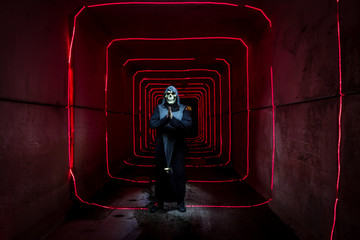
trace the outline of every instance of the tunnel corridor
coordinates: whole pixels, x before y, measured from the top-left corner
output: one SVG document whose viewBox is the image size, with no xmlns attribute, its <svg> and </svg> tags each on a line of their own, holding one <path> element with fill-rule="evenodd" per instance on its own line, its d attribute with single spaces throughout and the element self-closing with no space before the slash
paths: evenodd
<svg viewBox="0 0 360 240">
<path fill-rule="evenodd" d="M 101 0 L 54 0 L 48 1 L 5 3 L 0 18 L 4 22 L 0 90 L 0 111 L 2 172 L 0 176 L 0 239 L 187 239 L 354 239 L 360 235 L 359 214 L 360 188 L 356 180 L 360 172 L 359 158 L 360 122 L 359 17 L 360 4 L 354 0 L 286 1 L 251 0 L 247 1 L 158 1 L 128 2 Z M 151 115 L 164 96 L 164 91 L 170 84 L 178 89 L 181 101 L 190 112 L 193 124 L 186 136 L 187 152 L 185 163 L 187 176 L 185 201 L 188 212 L 182 214 L 176 210 L 176 204 L 166 203 L 165 209 L 151 214 L 148 208 L 154 200 L 155 130 L 148 127 Z"/>
</svg>

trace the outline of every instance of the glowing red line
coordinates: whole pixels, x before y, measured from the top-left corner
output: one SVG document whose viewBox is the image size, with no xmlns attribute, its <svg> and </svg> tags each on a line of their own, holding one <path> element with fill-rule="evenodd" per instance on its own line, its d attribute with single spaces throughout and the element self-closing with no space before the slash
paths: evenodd
<svg viewBox="0 0 360 240">
<path fill-rule="evenodd" d="M 200 95 L 190 95 L 185 97 L 184 95 L 185 98 L 190 98 L 190 96 L 193 97 L 191 96 L 197 97 L 198 101 L 200 97 Z M 145 128 L 147 128 L 147 119 L 145 115 Z M 153 88 L 148 92 L 153 92 L 153 90 L 158 89 L 160 88 Z M 167 89 L 166 88 L 165 85 L 163 89 L 161 93 L 163 93 L 163 90 Z M 182 89 L 180 90 L 184 91 L 186 90 Z M 149 85 L 152 83 L 147 84 Z M 161 95 L 162 97 L 162 94 Z"/>
<path fill-rule="evenodd" d="M 189 98 L 193 97 L 197 98 L 198 102 L 200 101 L 201 96 L 197 94 L 198 95 L 187 95 L 182 97 Z M 202 120 L 202 122 L 200 121 L 199 125 L 200 127 L 204 127 L 204 125 L 207 125 L 207 122 L 204 121 L 204 117 Z M 201 115 L 202 108 L 206 108 L 203 106 L 199 105 L 198 114 L 200 117 Z M 201 142 L 202 140 L 202 136 L 200 136 L 200 138 Z M 150 92 L 151 92 L 155 89 L 151 89 Z M 186 89 L 182 89 L 183 93 L 185 90 Z M 162 96 L 163 90 L 161 93 L 161 97 Z M 189 139 L 193 139 L 195 138 L 187 138 Z M 196 139 L 199 138 L 199 136 L 196 138 L 194 139 Z M 205 145 L 207 142 L 208 141 L 205 141 Z M 164 89 L 165 91 L 165 86 Z M 181 97 L 181 94 L 180 95 Z"/>
<path fill-rule="evenodd" d="M 210 181 L 204 180 L 189 180 L 186 182 L 197 183 L 223 183 L 232 182 L 241 181 L 241 179 L 230 179 L 228 180 L 213 180 L 215 181 L 208 180 Z"/>
<path fill-rule="evenodd" d="M 260 11 L 267 20 L 269 23 L 271 29 L 272 25 L 271 21 L 267 16 L 262 9 L 247 5 L 244 6 L 255 10 L 256 10 Z"/>
<path fill-rule="evenodd" d="M 202 157 L 187 157 L 187 159 L 202 159 Z M 163 90 L 166 88 L 165 86 L 161 92 L 161 94 L 157 96 L 158 98 L 158 96 L 162 97 Z M 194 95 L 187 95 L 186 98 L 192 97 Z M 178 88 L 178 90 L 181 89 L 183 91 L 185 91 L 185 89 L 181 88 Z M 204 152 L 209 153 L 211 152 L 209 151 L 202 151 L 204 154 Z M 151 92 L 156 88 L 153 88 L 149 91 Z M 196 149 L 193 147 L 189 148 L 192 149 Z M 205 120 L 203 117 L 203 122 L 205 122 Z M 200 148 L 198 149 L 204 149 L 204 147 Z M 191 152 L 189 149 L 189 153 L 192 153 L 194 152 Z M 202 138 L 199 140 L 203 141 Z M 152 93 L 152 94 L 153 95 L 155 92 Z M 204 102 L 204 98 L 202 98 L 203 100 Z M 200 100 L 199 97 L 198 100 Z M 207 142 L 206 140 L 205 143 Z M 202 90 L 204 90 L 203 88 Z M 185 97 L 184 95 L 183 97 Z M 204 126 L 204 123 L 203 124 Z"/>
<path fill-rule="evenodd" d="M 344 95 L 342 92 L 342 78 L 341 57 L 341 51 L 340 32 L 340 28 L 339 7 L 339 0 L 337 0 L 337 22 L 338 44 L 338 54 L 339 76 L 339 95 L 340 93 L 339 101 L 339 105 L 338 126 L 338 136 L 337 157 L 338 170 L 337 174 L 336 193 L 336 197 L 334 205 L 334 209 L 333 224 L 330 239 L 332 240 L 335 228 L 336 222 L 336 216 L 337 208 L 339 197 L 339 186 L 340 182 L 341 164 L 341 142 L 342 128 L 341 124 L 342 116 L 342 100 Z"/>
<path fill-rule="evenodd" d="M 189 138 L 195 140 L 201 139 L 200 140 L 202 139 L 202 136 L 199 136 L 203 133 L 200 133 L 200 127 L 199 129 L 198 136 L 195 138 Z M 151 96 L 148 97 L 150 98 L 148 99 L 154 99 L 153 95 L 157 92 L 153 92 L 154 89 L 151 89 L 149 92 L 149 94 L 150 95 L 150 92 L 151 94 Z M 155 97 L 155 101 L 152 101 L 152 105 L 157 105 L 155 104 L 159 101 L 156 101 L 161 97 L 157 96 Z M 149 104 L 149 108 L 148 106 L 149 111 L 150 111 L 156 107 L 154 106 L 150 107 L 150 101 Z M 155 142 L 154 138 L 154 134 L 152 134 L 153 140 L 152 138 L 153 142 Z M 200 116 L 201 116 L 200 112 L 200 108 L 198 109 L 199 115 Z M 208 88 L 210 87 L 206 84 Z M 162 98 L 162 93 L 160 94 L 161 96 Z M 154 133 L 154 132 L 155 131 L 151 132 Z M 150 119 L 150 116 L 149 117 Z"/>
<path fill-rule="evenodd" d="M 181 61 L 195 60 L 195 58 L 139 58 L 135 59 L 129 59 L 122 65 L 125 66 L 128 62 L 133 61 L 175 61 L 173 60 L 178 61 L 178 60 Z"/>
<path fill-rule="evenodd" d="M 206 69 L 184 69 L 186 70 L 180 69 L 182 70 L 141 70 L 136 72 L 133 76 L 133 152 L 135 156 L 139 157 L 154 158 L 152 157 L 144 156 L 140 156 L 136 153 L 135 136 L 135 116 L 135 103 L 134 105 L 135 99 L 135 78 L 139 73 L 156 72 L 184 72 L 203 71 L 213 72 L 218 75 L 220 83 L 219 85 L 220 97 L 220 115 L 221 117 L 222 115 L 222 101 L 221 92 L 222 94 L 221 85 L 222 80 L 221 76 L 218 71 L 214 70 Z M 221 125 L 222 118 L 220 117 L 220 148 L 219 153 L 216 157 L 218 157 L 222 155 L 222 123 Z M 214 158 L 214 155 L 210 157 L 202 157 L 205 158 Z M 215 117 L 214 120 L 215 122 Z"/>
<path fill-rule="evenodd" d="M 247 46 L 244 41 L 240 38 L 230 37 L 189 37 L 185 38 L 126 38 L 114 39 L 109 43 L 107 47 L 109 47 L 111 46 L 113 42 L 118 41 L 174 41 L 193 40 L 235 40 L 240 41 L 246 46 Z"/>
<path fill-rule="evenodd" d="M 74 16 L 74 20 L 73 27 L 72 36 L 70 44 L 69 52 L 68 61 L 69 66 L 71 62 L 72 52 L 73 43 L 75 35 L 76 21 L 77 16 L 85 9 L 85 6 L 83 6 L 79 12 Z"/>
<path fill-rule="evenodd" d="M 155 80 L 182 80 L 186 79 L 193 80 L 204 79 L 208 79 L 212 80 L 211 78 L 205 77 L 197 77 L 193 78 L 144 78 L 140 83 L 140 87 L 144 81 Z M 149 85 L 157 85 L 164 86 L 162 91 L 166 89 L 167 84 L 163 83 L 150 83 L 145 86 L 145 90 L 147 89 Z M 178 88 L 182 90 L 182 92 L 189 92 L 188 89 L 199 89 L 197 88 L 190 87 L 186 88 Z M 203 118 L 203 122 L 205 122 L 206 124 L 203 123 L 204 126 L 203 127 L 207 126 L 207 121 Z M 145 115 L 145 130 L 147 125 L 146 123 L 147 121 Z M 149 92 L 149 93 L 154 91 L 156 89 L 152 88 Z M 209 85 L 205 84 L 209 90 L 210 92 L 210 88 Z M 206 135 L 205 139 L 206 137 L 207 139 L 207 131 L 205 131 Z M 207 107 L 205 110 L 206 114 L 207 112 Z M 200 90 L 204 90 L 206 89 L 201 88 Z M 198 111 L 202 110 L 199 107 Z M 207 95 L 208 95 L 206 90 L 205 93 Z M 204 85 L 204 83 L 200 84 L 203 85 Z M 149 106 L 149 110 L 150 112 L 150 108 Z M 206 139 L 205 144 L 207 141 Z M 142 87 L 138 88 L 140 89 Z M 201 114 L 198 115 L 201 116 Z M 160 88 L 155 88 L 158 89 Z M 204 101 L 203 104 L 204 106 Z"/>
<path fill-rule="evenodd" d="M 247 50 L 247 57 L 246 55 L 247 63 L 247 81 L 248 79 L 248 47 L 245 42 L 241 39 L 240 38 L 226 37 L 192 37 L 188 38 L 129 38 L 115 39 L 110 42 L 107 47 L 108 49 L 114 41 L 133 40 L 189 40 L 210 39 L 223 39 L 240 40 L 246 48 Z M 247 140 L 249 143 L 249 120 L 248 120 L 247 125 Z M 222 152 L 222 136 L 220 139 L 220 152 Z M 249 98 L 249 84 L 247 84 L 247 98 Z M 247 157 L 249 154 L 249 144 L 247 144 Z M 220 135 L 222 135 L 222 124 L 220 124 Z M 246 176 L 248 175 L 249 169 L 249 164 L 247 164 L 247 172 Z M 231 119 L 230 117 L 229 124 L 229 129 L 231 129 Z M 229 159 L 226 164 L 230 163 L 230 155 L 231 153 L 229 151 Z M 248 103 L 248 119 L 249 119 L 249 101 L 247 101 Z M 134 117 L 133 118 L 133 126 L 135 126 Z M 229 87 L 229 96 L 230 94 L 231 96 L 231 91 Z M 220 85 L 220 96 L 221 94 L 221 83 Z M 231 139 L 229 143 L 231 150 Z M 134 149 L 135 147 L 135 138 L 134 140 Z M 229 79 L 229 85 L 230 87 L 230 77 Z M 134 151 L 134 155 L 136 155 L 135 149 Z M 221 103 L 220 105 L 220 112 L 221 110 Z M 133 106 L 134 104 L 134 98 L 133 100 Z M 228 103 L 231 104 L 231 101 Z M 134 82 L 133 80 L 133 84 L 134 86 Z M 220 97 L 221 101 L 222 97 Z M 133 109 L 134 111 L 134 106 Z M 220 119 L 221 121 L 221 116 Z"/>
<path fill-rule="evenodd" d="M 231 99 L 231 88 L 230 71 L 230 65 L 225 59 L 217 58 L 215 59 L 218 60 L 225 62 L 228 68 L 228 81 L 229 87 L 228 85 L 229 91 L 228 89 L 229 95 L 228 93 L 229 97 L 229 127 L 229 156 L 228 161 L 224 164 L 226 165 L 230 162 L 231 156 L 231 121 L 232 116 Z M 247 45 L 245 45 L 246 49 L 248 49 Z M 247 160 L 248 162 L 248 158 L 247 156 Z"/>
<path fill-rule="evenodd" d="M 186 159 L 201 159 L 201 157 L 196 158 L 194 157 L 189 157 Z M 154 158 L 154 156 L 146 156 L 142 155 L 142 157 L 149 158 Z M 155 85 L 161 84 L 159 85 L 164 85 L 163 83 L 151 83 Z M 160 95 L 157 95 L 161 97 L 162 95 L 163 90 L 162 90 Z M 183 88 L 179 88 L 179 89 L 184 90 Z M 153 88 L 151 91 L 152 91 L 155 89 Z M 141 80 L 143 81 L 146 79 Z M 164 84 L 166 85 L 168 84 Z M 164 88 L 165 90 L 165 87 Z"/>
<path fill-rule="evenodd" d="M 72 169 L 70 169 L 70 173 L 73 181 L 74 191 L 76 198 L 81 202 L 85 204 L 99 207 L 107 209 L 129 210 L 146 210 L 149 208 L 139 207 L 120 207 L 101 205 L 96 203 L 88 202 L 82 199 L 79 195 L 77 191 L 77 189 L 76 180 L 74 175 Z M 253 205 L 245 206 L 231 206 L 211 205 L 188 205 L 185 207 L 194 208 L 247 208 L 260 206 L 265 204 L 271 201 L 271 199 L 267 201 L 266 202 Z"/>
<path fill-rule="evenodd" d="M 93 5 L 87 7 L 94 7 L 110 5 L 127 4 L 171 4 L 177 5 L 182 4 L 214 4 L 218 5 L 239 6 L 235 4 L 226 3 L 206 2 L 184 2 L 182 3 L 174 2 L 123 2 L 121 3 L 112 3 Z M 76 188 L 75 178 L 71 168 L 70 169 L 70 173 L 73 179 L 74 183 L 74 187 L 77 198 L 84 203 L 101 207 L 113 209 L 146 209 L 144 208 L 126 208 L 110 207 L 104 206 L 94 203 L 85 202 L 78 196 Z M 75 24 L 76 18 L 85 7 L 85 5 L 76 15 L 74 19 L 74 23 L 72 39 L 70 45 L 68 62 L 70 63 L 71 59 L 71 55 L 73 42 L 75 33 Z M 70 106 L 68 106 L 68 122 L 70 126 L 70 131 L 73 126 L 72 119 L 73 121 L 73 115 L 72 117 Z M 219 206 L 201 205 L 197 206 L 210 207 L 226 207 L 230 208 L 237 207 L 235 208 L 242 207 L 246 206 Z M 262 10 L 252 7 L 253 8 L 261 11 L 265 17 L 269 22 L 271 28 L 271 22 Z M 250 206 L 259 206 L 271 201 L 271 199 L 267 201 L 267 202 L 255 205 Z M 246 44 L 241 39 L 231 38 L 225 38 L 230 39 L 238 40 L 242 41 L 245 46 Z M 342 94 L 340 97 L 340 103 L 342 106 Z M 340 78 L 340 93 L 341 91 L 341 76 Z M 196 205 L 190 205 L 187 207 L 196 207 Z M 178 40 L 185 40 L 183 37 L 183 39 L 179 38 Z M 339 127 L 341 131 L 341 126 L 339 122 Z M 105 70 L 108 71 L 108 65 Z M 192 39 L 190 38 L 186 38 L 186 40 Z M 193 39 L 198 39 L 200 38 L 191 38 Z M 153 39 L 146 39 L 149 40 L 155 40 Z M 112 42 L 107 46 L 109 47 Z M 207 39 L 206 37 L 201 39 Z M 213 37 L 208 39 L 214 39 Z M 224 39 L 223 37 L 218 39 Z M 341 115 L 339 112 L 339 118 Z M 249 8 L 250 6 L 245 5 Z M 158 39 L 161 40 L 166 40 L 164 39 Z M 175 40 L 174 38 L 170 40 Z M 335 207 L 337 203 L 336 200 Z M 68 88 L 70 89 L 70 85 Z M 71 142 L 69 139 L 69 143 Z M 336 1 L 339 2 L 339 0 Z M 249 116 L 249 110 L 248 113 Z M 107 75 L 106 78 L 107 80 Z M 107 88 L 107 83 L 106 86 Z M 70 95 L 69 98 L 70 100 Z M 339 135 L 340 137 L 340 132 Z M 336 212 L 336 207 L 335 210 Z"/>
<path fill-rule="evenodd" d="M 108 209 L 115 209 L 132 210 L 145 210 L 148 208 L 136 207 L 117 207 L 101 205 L 96 203 L 88 202 L 84 200 L 78 195 L 76 182 L 75 177 L 73 173 L 72 169 L 70 169 L 70 173 L 72 177 L 73 181 L 74 190 L 76 198 L 81 202 L 86 204 L 89 205 L 95 206 Z"/>
<path fill-rule="evenodd" d="M 141 110 L 141 108 L 141 87 L 144 81 L 155 80 L 191 80 L 188 78 L 143 78 L 140 83 L 139 92 L 139 96 L 140 102 L 139 104 Z M 146 91 L 147 87 L 150 85 L 158 85 L 165 86 L 162 88 L 155 88 L 157 89 L 161 89 L 165 90 L 167 85 L 168 84 L 162 83 L 150 83 L 145 86 L 144 91 Z M 146 105 L 146 96 L 145 98 L 145 112 L 144 116 L 145 128 L 145 132 L 147 128 L 147 124 Z M 197 89 L 193 87 L 190 87 L 186 89 L 182 88 L 180 88 L 177 90 L 181 89 L 183 93 L 184 91 L 189 92 L 188 89 Z M 147 147 L 147 134 L 145 137 L 145 147 Z M 142 146 L 140 143 L 140 151 Z M 140 120 L 140 124 L 141 126 L 141 122 Z M 140 119 L 142 118 L 140 117 L 139 117 Z"/>
<path fill-rule="evenodd" d="M 275 152 L 276 145 L 275 126 L 275 110 L 274 97 L 274 93 L 273 74 L 273 69 L 271 65 L 270 69 L 271 73 L 271 90 L 272 108 L 272 139 L 273 143 L 272 156 L 272 167 L 271 174 L 272 172 L 271 179 L 271 194 L 272 194 L 274 179 L 274 170 Z"/>
<path fill-rule="evenodd" d="M 231 3 L 217 2 L 118 2 L 114 3 L 108 3 L 91 5 L 87 6 L 90 8 L 95 7 L 100 7 L 112 5 L 223 5 L 227 6 L 238 7 L 239 5 Z"/>
<path fill-rule="evenodd" d="M 78 15 L 82 12 L 85 7 L 84 5 L 79 12 L 74 16 L 74 19 L 73 26 L 68 55 L 68 103 L 67 107 L 68 111 L 68 147 L 69 161 L 68 159 L 69 164 L 69 168 L 72 169 L 74 164 L 74 120 L 73 99 L 73 85 L 74 87 L 73 78 L 73 71 L 71 65 L 72 52 L 73 44 L 76 30 L 76 20 Z"/>
<path fill-rule="evenodd" d="M 199 101 L 200 100 L 200 96 L 202 99 L 202 95 L 190 94 L 193 93 L 197 93 L 193 91 L 188 91 L 190 90 L 194 90 L 198 88 L 190 87 L 187 88 L 179 88 L 177 89 L 183 92 L 188 92 L 188 94 L 186 98 L 193 97 L 197 97 Z M 155 90 L 160 89 L 162 93 L 166 88 L 166 86 L 169 84 L 159 83 L 165 87 L 161 88 L 152 88 Z M 144 118 L 145 129 L 147 129 L 147 121 L 146 114 L 144 114 Z M 144 78 L 141 82 L 140 85 L 141 86 L 143 82 L 143 81 L 147 80 L 151 80 L 153 79 L 148 79 Z M 159 84 L 149 83 L 145 88 L 145 91 L 148 85 L 157 85 Z M 146 135 L 145 138 L 145 147 L 149 147 L 147 145 Z M 143 150 L 142 147 L 142 142 L 140 142 L 140 151 Z M 139 89 L 143 89 L 140 87 L 139 87 Z M 147 103 L 143 104 L 146 105 L 146 104 Z M 140 119 L 142 118 L 140 117 L 139 117 Z M 204 93 L 200 93 L 202 94 Z"/>
<path fill-rule="evenodd" d="M 195 80 L 202 79 L 208 79 L 212 81 L 214 85 L 214 81 L 212 78 L 204 77 L 194 77 L 192 78 L 184 78 L 184 79 L 187 79 L 192 80 L 197 79 Z M 188 83 L 188 85 L 195 85 L 193 84 L 200 85 L 206 85 L 210 93 L 210 86 L 206 83 Z M 168 79 L 168 78 L 151 78 L 151 80 L 163 80 Z M 199 130 L 198 137 L 199 135 L 201 140 L 202 139 L 202 135 L 201 137 L 202 131 L 200 134 L 200 129 L 199 127 L 198 132 Z M 208 101 L 210 105 L 210 95 L 208 95 Z M 210 137 L 210 140 L 209 143 L 211 147 L 212 138 Z M 183 79 L 183 78 L 173 78 L 174 79 L 181 80 Z M 208 136 L 207 131 L 205 131 L 206 136 L 205 138 Z M 213 122 L 213 116 L 211 115 L 210 117 Z M 210 135 L 211 137 L 212 136 L 211 133 L 211 126 L 210 128 Z M 149 80 L 149 78 L 144 78 L 144 80 Z M 214 99 L 213 99 L 215 102 L 215 91 L 214 94 Z M 207 127 L 207 121 L 203 120 L 206 124 Z M 207 115 L 207 107 L 205 110 L 205 111 Z M 209 142 L 205 139 L 205 143 Z M 200 114 L 198 114 L 198 116 L 203 116 Z M 147 88 L 149 84 L 144 88 Z M 214 112 L 215 110 L 215 104 L 214 106 Z M 149 91 L 152 92 L 153 90 L 153 89 Z M 149 110 L 151 110 L 150 106 L 149 108 Z M 210 106 L 209 108 L 209 113 L 210 111 Z M 200 108 L 197 110 L 200 111 Z M 205 125 L 203 124 L 204 126 L 202 127 L 205 127 Z M 152 99 L 152 97 L 149 98 Z M 169 79 L 173 79 L 171 78 Z M 154 102 L 156 102 L 155 100 Z M 150 105 L 150 103 L 148 104 Z M 204 106 L 204 103 L 203 104 Z M 154 109 L 154 106 L 153 107 Z"/>
<path fill-rule="evenodd" d="M 203 208 L 248 208 L 255 207 L 259 206 L 264 205 L 270 202 L 273 199 L 270 199 L 262 203 L 252 205 L 236 206 L 227 206 L 211 205 L 188 205 L 185 207 L 192 208 L 200 207 Z"/>
<path fill-rule="evenodd" d="M 208 142 L 207 139 L 208 134 L 207 133 L 204 129 L 207 128 L 207 121 L 205 121 L 205 118 L 202 118 L 202 125 L 199 125 L 199 131 L 201 134 L 199 134 L 200 138 L 200 141 L 203 141 L 204 139 L 203 133 L 205 132 L 205 144 Z M 186 79 L 193 80 L 203 79 L 207 79 L 211 80 L 215 85 L 213 78 L 205 77 L 191 77 Z M 204 100 L 203 98 L 202 105 L 203 107 L 201 108 L 205 108 L 204 105 Z M 208 88 L 210 91 L 210 88 L 208 84 L 205 84 Z M 200 132 L 200 130 L 201 126 L 202 128 L 203 126 L 203 131 Z M 213 116 L 211 116 L 211 118 L 214 122 L 213 117 Z M 211 137 L 210 139 L 210 147 L 211 145 Z M 215 98 L 215 91 L 214 93 L 214 100 Z M 215 103 L 214 105 L 214 112 L 215 110 Z M 200 113 L 198 116 L 202 116 Z M 210 99 L 209 101 L 209 106 L 210 104 Z M 203 148 L 208 148 L 204 146 Z M 200 111 L 200 108 L 197 110 Z M 211 133 L 211 129 L 210 127 L 210 131 Z M 216 140 L 213 141 L 216 142 Z M 194 147 L 191 148 L 194 149 Z M 204 90 L 203 87 L 202 89 Z M 214 127 L 215 129 L 215 124 Z M 175 79 L 177 79 L 176 77 Z M 207 109 L 206 110 L 207 112 Z"/>
<path fill-rule="evenodd" d="M 193 96 L 196 98 L 197 98 L 198 102 L 200 101 L 200 97 L 202 96 L 199 95 L 190 95 Z M 199 107 L 198 111 L 198 115 L 201 116 L 201 108 L 204 108 L 204 106 L 200 107 Z M 201 124 L 205 125 L 204 124 L 204 123 L 200 121 L 202 119 L 199 119 L 199 126 L 202 127 Z M 198 136 L 197 138 L 188 138 L 191 139 L 195 139 L 199 138 L 200 137 L 201 140 L 201 136 Z M 185 98 L 190 98 L 190 96 L 182 96 Z M 164 89 L 165 91 L 165 88 Z M 146 121 L 145 122 L 146 124 Z"/>
</svg>

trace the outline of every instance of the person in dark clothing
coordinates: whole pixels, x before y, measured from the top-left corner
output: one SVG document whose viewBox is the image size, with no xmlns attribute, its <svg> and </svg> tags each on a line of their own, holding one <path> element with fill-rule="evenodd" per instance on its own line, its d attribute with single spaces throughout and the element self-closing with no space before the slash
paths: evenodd
<svg viewBox="0 0 360 240">
<path fill-rule="evenodd" d="M 156 201 L 150 208 L 151 213 L 163 208 L 165 202 L 177 202 L 177 207 L 180 212 L 185 212 L 186 210 L 184 199 L 185 197 L 185 186 L 186 182 L 185 169 L 185 157 L 187 148 L 185 138 L 186 134 L 192 125 L 192 121 L 190 112 L 186 106 L 180 103 L 180 99 L 176 88 L 170 85 L 165 91 L 163 101 L 155 109 L 150 119 L 150 128 L 156 129 L 155 168 L 155 195 Z"/>
</svg>

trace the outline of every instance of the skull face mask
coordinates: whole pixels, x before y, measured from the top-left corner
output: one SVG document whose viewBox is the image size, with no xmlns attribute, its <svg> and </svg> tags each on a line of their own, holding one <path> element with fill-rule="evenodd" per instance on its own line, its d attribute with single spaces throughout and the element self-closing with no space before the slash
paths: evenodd
<svg viewBox="0 0 360 240">
<path fill-rule="evenodd" d="M 176 97 L 177 97 L 175 93 L 172 91 L 168 91 L 165 93 L 165 97 L 166 101 L 169 105 L 173 105 L 176 101 Z"/>
</svg>

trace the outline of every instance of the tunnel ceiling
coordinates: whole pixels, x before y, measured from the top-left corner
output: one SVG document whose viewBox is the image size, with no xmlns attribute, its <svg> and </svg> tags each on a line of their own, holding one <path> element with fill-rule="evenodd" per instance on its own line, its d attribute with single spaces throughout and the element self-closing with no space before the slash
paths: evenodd
<svg viewBox="0 0 360 240">
<path fill-rule="evenodd" d="M 88 9 L 90 17 L 95 17 L 104 28 L 113 38 L 122 37 L 175 37 L 218 36 L 241 37 L 245 40 L 252 41 L 258 38 L 260 32 L 267 28 L 269 24 L 260 11 L 243 6 L 236 7 L 217 5 L 111 5 L 107 6 L 92 7 Z"/>
<path fill-rule="evenodd" d="M 80 11 L 76 19 L 76 30 L 74 45 L 74 65 L 75 105 L 103 109 L 110 113 L 109 118 L 110 123 L 113 114 L 125 114 L 132 117 L 132 127 L 131 127 L 133 155 L 137 157 L 152 158 L 154 149 L 154 132 L 150 130 L 147 124 L 151 113 L 161 98 L 165 88 L 170 84 L 178 88 L 182 97 L 196 109 L 196 127 L 193 135 L 188 141 L 191 148 L 189 157 L 195 159 L 216 158 L 226 164 L 230 161 L 231 147 L 231 113 L 248 112 L 249 106 L 249 65 L 256 66 L 255 76 L 267 84 L 259 84 L 257 91 L 260 95 L 263 88 L 269 93 L 269 67 L 264 49 L 268 46 L 268 33 L 270 23 L 260 10 L 244 6 L 229 6 L 208 4 L 174 5 L 124 5 L 88 6 Z M 112 132 L 117 127 L 110 124 L 106 129 L 110 139 L 116 139 Z M 110 140 L 107 145 L 107 153 L 113 151 L 114 141 Z M 243 159 L 248 162 L 245 150 Z M 247 115 L 241 115 L 244 119 Z M 242 136 L 247 136 L 241 132 Z"/>
</svg>

